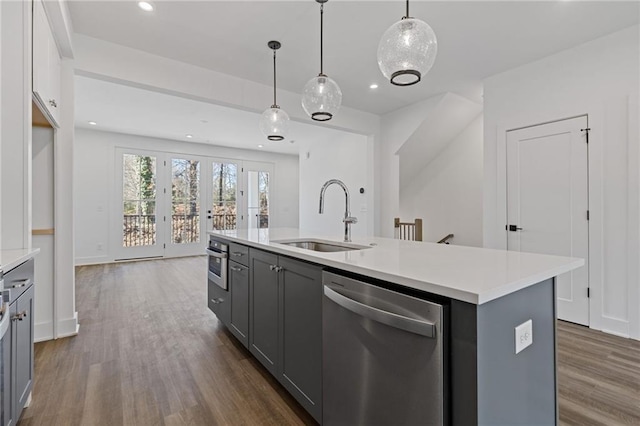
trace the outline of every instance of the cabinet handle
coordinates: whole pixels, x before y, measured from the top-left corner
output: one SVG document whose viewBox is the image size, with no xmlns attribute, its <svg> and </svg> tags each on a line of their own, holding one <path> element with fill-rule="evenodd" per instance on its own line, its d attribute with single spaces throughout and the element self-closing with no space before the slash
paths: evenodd
<svg viewBox="0 0 640 426">
<path fill-rule="evenodd" d="M 280 272 L 284 270 L 284 268 L 279 266 L 276 266 L 275 270 L 276 272 Z"/>
<path fill-rule="evenodd" d="M 224 302 L 224 299 L 220 298 L 216 299 L 211 299 L 211 302 L 215 304 L 218 304 Z"/>
<path fill-rule="evenodd" d="M 269 267 L 271 271 L 273 271 L 277 269 L 277 265 L 270 265 Z"/>
<path fill-rule="evenodd" d="M 49 102 L 50 105 L 56 108 L 57 108 L 57 101 L 56 103 L 55 99 L 50 99 Z"/>
<path fill-rule="evenodd" d="M 240 252 L 232 252 L 231 254 L 234 256 L 240 257 L 244 255 L 244 253 Z"/>
<path fill-rule="evenodd" d="M 14 284 L 13 283 L 12 288 L 19 288 L 24 287 L 30 283 L 30 279 L 24 279 L 26 280 L 21 280 L 16 282 L 16 284 Z"/>
<path fill-rule="evenodd" d="M 234 271 L 238 272 L 242 271 L 242 268 L 238 267 L 230 266 L 230 270 L 231 269 Z"/>
<path fill-rule="evenodd" d="M 26 310 L 22 312 L 15 315 L 11 318 L 13 321 L 17 321 L 15 320 L 21 321 L 28 316 L 27 312 Z"/>
</svg>

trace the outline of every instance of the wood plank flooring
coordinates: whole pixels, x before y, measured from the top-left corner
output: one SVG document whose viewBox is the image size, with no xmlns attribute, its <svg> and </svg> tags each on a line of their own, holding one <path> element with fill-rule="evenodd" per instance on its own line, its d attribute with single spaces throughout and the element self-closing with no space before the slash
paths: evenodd
<svg viewBox="0 0 640 426">
<path fill-rule="evenodd" d="M 206 257 L 186 258 L 79 267 L 76 271 L 76 299 L 81 327 L 79 336 L 36 344 L 35 379 L 32 405 L 23 412 L 19 425 L 291 425 L 314 424 L 313 420 L 215 318 L 206 306 Z M 640 342 L 607 335 L 571 324 L 558 322 L 560 417 L 561 423 L 569 425 L 597 425 L 640 424 Z"/>
</svg>

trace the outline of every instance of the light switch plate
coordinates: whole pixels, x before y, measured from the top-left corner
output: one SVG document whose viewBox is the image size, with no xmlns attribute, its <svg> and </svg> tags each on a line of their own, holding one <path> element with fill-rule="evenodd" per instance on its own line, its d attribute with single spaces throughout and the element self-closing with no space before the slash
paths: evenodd
<svg viewBox="0 0 640 426">
<path fill-rule="evenodd" d="M 532 321 L 531 319 L 515 327 L 515 353 L 517 354 L 529 346 L 533 343 L 533 334 Z"/>
</svg>

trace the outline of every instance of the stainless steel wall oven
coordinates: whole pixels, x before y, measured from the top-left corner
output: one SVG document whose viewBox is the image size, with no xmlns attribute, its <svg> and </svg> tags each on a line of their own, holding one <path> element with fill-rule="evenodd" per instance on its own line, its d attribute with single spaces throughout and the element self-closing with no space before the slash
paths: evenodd
<svg viewBox="0 0 640 426">
<path fill-rule="evenodd" d="M 210 236 L 209 245 L 207 249 L 208 259 L 208 273 L 209 279 L 221 288 L 228 291 L 228 281 L 227 277 L 228 261 L 228 245 L 215 240 Z"/>
</svg>

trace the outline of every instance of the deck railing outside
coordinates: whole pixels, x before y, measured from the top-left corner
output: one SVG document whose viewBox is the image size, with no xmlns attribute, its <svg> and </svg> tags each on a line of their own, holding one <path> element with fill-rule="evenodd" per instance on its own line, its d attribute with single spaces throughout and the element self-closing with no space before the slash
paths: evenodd
<svg viewBox="0 0 640 426">
<path fill-rule="evenodd" d="M 156 244 L 156 216 L 152 214 L 150 215 L 123 215 L 123 247 L 149 246 Z M 176 244 L 185 243 L 194 243 L 199 241 L 200 237 L 200 217 L 198 213 L 194 215 L 172 215 L 171 238 L 171 242 Z M 213 229 L 218 230 L 227 230 L 236 229 L 237 223 L 236 214 L 210 214 L 213 224 Z M 259 222 L 261 228 L 268 228 L 268 215 L 260 215 Z"/>
</svg>

